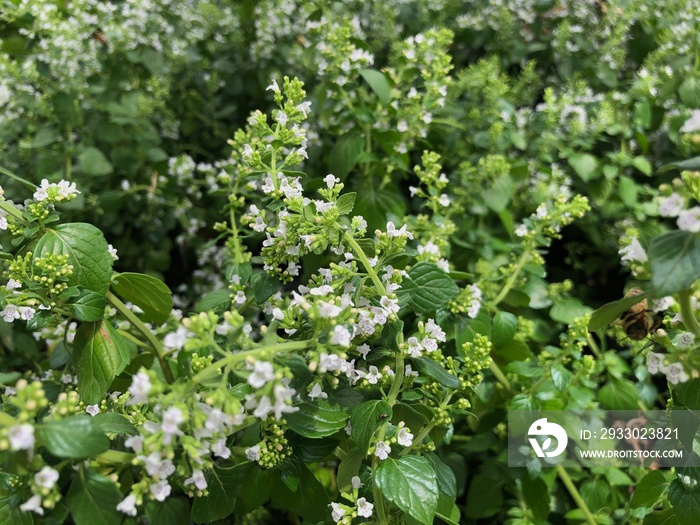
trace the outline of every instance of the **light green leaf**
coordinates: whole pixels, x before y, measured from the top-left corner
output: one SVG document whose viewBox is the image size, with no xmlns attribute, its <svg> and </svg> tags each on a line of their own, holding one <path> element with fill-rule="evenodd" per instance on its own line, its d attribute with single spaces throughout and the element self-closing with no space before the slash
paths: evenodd
<svg viewBox="0 0 700 525">
<path fill-rule="evenodd" d="M 107 320 L 96 323 L 83 323 L 78 327 L 74 341 L 73 359 L 78 378 L 78 389 L 83 400 L 87 404 L 99 403 L 105 396 L 115 377 L 123 371 L 130 361 L 133 344 L 124 339 Z"/>
<path fill-rule="evenodd" d="M 652 171 L 652 166 L 649 160 L 642 156 L 637 156 L 632 159 L 632 166 L 634 167 L 646 175 L 651 175 Z"/>
<path fill-rule="evenodd" d="M 78 155 L 78 163 L 76 170 L 86 175 L 95 176 L 103 176 L 112 173 L 113 169 L 112 165 L 104 154 L 98 149 L 94 147 L 88 147 Z"/>
<path fill-rule="evenodd" d="M 581 179 L 586 182 L 598 177 L 600 173 L 598 170 L 598 162 L 597 158 L 590 154 L 586 153 L 572 155 L 568 160 L 569 164 Z"/>
<path fill-rule="evenodd" d="M 550 310 L 550 317 L 555 321 L 567 324 L 571 324 L 576 319 L 584 316 L 592 311 L 590 307 L 586 306 L 577 299 L 572 297 L 560 297 L 555 300 L 554 304 Z"/>
<path fill-rule="evenodd" d="M 651 266 L 653 291 L 655 296 L 661 297 L 674 294 L 687 289 L 700 277 L 700 237 L 688 231 L 676 230 L 664 234 L 653 239 L 650 244 L 648 254 Z"/>
<path fill-rule="evenodd" d="M 204 295 L 200 301 L 196 305 L 195 309 L 197 312 L 210 311 L 214 311 L 223 308 L 223 309 L 228 308 L 231 301 L 230 295 L 231 291 L 228 289 L 222 289 L 218 290 L 215 290 Z"/>
<path fill-rule="evenodd" d="M 354 207 L 355 202 L 357 194 L 353 192 L 342 194 L 336 201 L 336 206 L 338 210 L 338 213 L 342 215 L 350 213 Z"/>
<path fill-rule="evenodd" d="M 172 293 L 168 286 L 160 280 L 149 275 L 138 273 L 121 273 L 111 282 L 112 290 L 125 300 L 131 302 L 143 310 L 145 318 L 158 325 L 164 323 L 168 318 L 173 307 Z"/>
<path fill-rule="evenodd" d="M 36 426 L 40 438 L 43 444 L 50 453 L 61 458 L 81 459 L 96 455 L 106 451 L 109 447 L 110 442 L 98 424 L 89 415 L 75 415 L 61 420 L 54 420 L 43 423 Z"/>
<path fill-rule="evenodd" d="M 460 388 L 461 383 L 458 377 L 450 373 L 437 362 L 429 357 L 413 358 L 412 361 L 418 371 L 434 379 L 439 383 L 447 388 L 456 389 Z"/>
<path fill-rule="evenodd" d="M 550 492 L 545 482 L 540 478 L 533 479 L 528 476 L 523 476 L 522 481 L 522 491 L 525 501 L 532 512 L 536 520 L 540 521 L 544 521 L 549 513 L 550 509 Z"/>
<path fill-rule="evenodd" d="M 632 296 L 608 303 L 597 309 L 592 315 L 588 325 L 589 331 L 596 331 L 605 327 L 619 318 L 621 314 L 634 305 L 650 296 L 652 292 L 644 292 L 641 294 Z"/>
<path fill-rule="evenodd" d="M 436 473 L 428 461 L 423 456 L 402 456 L 397 459 L 390 457 L 381 462 L 375 473 L 374 481 L 385 497 L 406 513 L 419 522 L 426 525 L 432 525 L 438 502 L 438 487 Z"/>
<path fill-rule="evenodd" d="M 634 384 L 630 381 L 611 377 L 606 385 L 602 387 L 599 393 L 599 399 L 603 408 L 610 410 L 634 410 L 638 408 L 638 393 Z"/>
<path fill-rule="evenodd" d="M 73 314 L 78 321 L 89 322 L 96 322 L 101 320 L 104 316 L 106 301 L 105 296 L 96 292 L 85 290 L 75 301 L 69 304 Z"/>
<path fill-rule="evenodd" d="M 378 428 L 386 421 L 391 420 L 393 414 L 391 405 L 382 400 L 371 400 L 363 403 L 354 408 L 351 413 L 350 422 L 352 429 L 351 433 L 362 453 L 365 455 L 370 445 L 372 437 Z"/>
<path fill-rule="evenodd" d="M 43 148 L 60 140 L 60 134 L 54 127 L 47 126 L 40 129 L 33 141 L 31 147 L 34 148 Z"/>
<path fill-rule="evenodd" d="M 413 267 L 403 281 L 402 288 L 397 291 L 397 295 L 400 301 L 419 313 L 430 313 L 447 304 L 449 300 L 459 293 L 459 289 L 452 279 L 434 263 L 420 262 Z"/>
<path fill-rule="evenodd" d="M 66 503 L 70 511 L 75 525 L 120 525 L 123 515 L 116 508 L 123 498 L 115 482 L 107 477 L 97 473 L 82 465 L 81 465 L 75 478 L 66 496 Z"/>
<path fill-rule="evenodd" d="M 691 76 L 685 79 L 680 85 L 678 89 L 678 93 L 682 102 L 689 108 L 693 109 L 696 108 L 700 108 L 700 79 Z"/>
<path fill-rule="evenodd" d="M 661 495 L 665 492 L 669 485 L 662 471 L 658 470 L 654 470 L 645 475 L 638 483 L 632 496 L 630 505 L 634 508 L 641 507 L 653 507 Z"/>
<path fill-rule="evenodd" d="M 331 435 L 335 433 L 346 425 L 348 418 L 348 412 L 339 405 L 332 405 L 327 401 L 322 400 L 312 403 L 307 402 L 296 405 L 300 410 L 285 415 L 288 427 L 295 432 L 303 436 L 311 438 L 318 438 Z"/>
<path fill-rule="evenodd" d="M 390 102 L 391 86 L 385 74 L 379 71 L 371 69 L 362 69 L 359 73 L 378 97 L 382 104 L 386 105 Z"/>
<path fill-rule="evenodd" d="M 359 475 L 361 465 L 366 453 L 358 449 L 353 449 L 346 457 L 341 460 L 338 466 L 337 477 L 337 483 L 338 489 L 342 491 L 348 489 L 351 485 L 352 478 Z"/>
<path fill-rule="evenodd" d="M 103 295 L 107 292 L 112 272 L 112 258 L 107 249 L 107 243 L 101 231 L 92 225 L 85 223 L 64 223 L 46 232 L 39 240 L 34 251 L 33 259 L 41 258 L 47 254 L 62 254 L 68 256 L 67 263 L 73 266 L 73 272 L 68 279 L 69 286 L 77 285 Z"/>
</svg>

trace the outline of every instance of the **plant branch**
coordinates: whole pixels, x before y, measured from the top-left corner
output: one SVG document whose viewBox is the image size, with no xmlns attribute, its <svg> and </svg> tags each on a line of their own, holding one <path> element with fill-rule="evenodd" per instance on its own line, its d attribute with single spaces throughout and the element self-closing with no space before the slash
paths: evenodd
<svg viewBox="0 0 700 525">
<path fill-rule="evenodd" d="M 345 231 L 344 238 L 348 243 L 356 254 L 358 258 L 362 263 L 366 272 L 382 296 L 388 296 L 385 288 L 374 269 L 371 265 L 366 255 L 360 246 L 350 233 L 351 232 Z"/>
<path fill-rule="evenodd" d="M 522 269 L 529 259 L 530 257 L 530 251 L 527 247 L 519 258 L 513 271 L 507 280 L 504 286 L 499 293 L 489 305 L 487 309 L 491 310 L 503 300 L 515 284 Z"/>
<path fill-rule="evenodd" d="M 566 487 L 568 491 L 576 503 L 579 508 L 583 513 L 587 522 L 590 525 L 597 525 L 597 521 L 580 494 L 564 467 L 559 464 L 556 467 L 557 474 Z"/>
<path fill-rule="evenodd" d="M 695 338 L 700 338 L 700 326 L 694 313 L 691 302 L 691 293 L 688 289 L 678 294 L 679 298 L 680 312 L 682 321 L 685 327 L 697 337 Z"/>
</svg>

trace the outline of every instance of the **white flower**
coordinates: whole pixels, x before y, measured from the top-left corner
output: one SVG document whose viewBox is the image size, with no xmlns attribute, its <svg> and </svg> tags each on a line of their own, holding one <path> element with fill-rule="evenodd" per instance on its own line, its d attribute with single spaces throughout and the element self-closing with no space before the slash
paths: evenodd
<svg viewBox="0 0 700 525">
<path fill-rule="evenodd" d="M 92 404 L 94 405 L 89 405 L 85 407 L 85 412 L 94 417 L 96 415 L 100 413 L 100 409 L 98 404 Z"/>
<path fill-rule="evenodd" d="M 150 476 L 157 476 L 162 479 L 166 479 L 175 472 L 175 467 L 173 463 L 170 459 L 162 459 L 160 452 L 154 451 L 146 457 L 141 455 L 136 457 L 138 460 L 144 463 L 145 469 Z"/>
<path fill-rule="evenodd" d="M 693 110 L 690 117 L 686 120 L 682 126 L 679 131 L 682 133 L 692 133 L 700 131 L 700 110 Z"/>
<path fill-rule="evenodd" d="M 180 431 L 178 427 L 185 419 L 181 409 L 174 407 L 169 407 L 163 414 L 161 428 L 165 435 L 164 444 L 169 444 L 173 435 L 182 435 L 182 431 Z"/>
<path fill-rule="evenodd" d="M 132 382 L 128 390 L 131 395 L 131 399 L 127 403 L 131 405 L 136 404 L 142 404 L 148 402 L 148 395 L 151 389 L 151 382 L 149 376 L 144 372 L 139 372 L 132 377 Z"/>
<path fill-rule="evenodd" d="M 340 504 L 336 503 L 330 503 L 332 504 L 328 505 L 332 507 L 332 518 L 336 523 L 340 521 L 344 515 L 345 515 L 346 511 Z"/>
<path fill-rule="evenodd" d="M 336 345 L 348 348 L 350 346 L 350 342 L 352 335 L 348 329 L 340 325 L 336 325 L 331 335 L 330 342 L 332 345 Z"/>
<path fill-rule="evenodd" d="M 47 179 L 42 179 L 40 187 L 37 189 L 33 195 L 34 201 L 45 201 L 49 196 L 47 189 L 51 186 Z"/>
<path fill-rule="evenodd" d="M 143 449 L 144 438 L 140 435 L 135 436 L 131 436 L 126 439 L 124 443 L 127 447 L 131 448 L 135 453 L 141 453 Z"/>
<path fill-rule="evenodd" d="M 115 261 L 119 260 L 119 256 L 117 254 L 117 249 L 115 248 L 110 244 L 108 244 L 108 251 L 113 261 Z"/>
<path fill-rule="evenodd" d="M 665 296 L 665 297 L 658 299 L 653 300 L 651 308 L 653 312 L 659 312 L 668 310 L 675 302 L 672 296 Z"/>
<path fill-rule="evenodd" d="M 134 494 L 130 494 L 125 498 L 117 505 L 116 510 L 130 516 L 136 516 L 137 512 L 136 505 L 136 497 Z"/>
<path fill-rule="evenodd" d="M 399 429 L 397 436 L 397 442 L 401 445 L 405 447 L 410 447 L 413 442 L 413 435 L 406 426 Z"/>
<path fill-rule="evenodd" d="M 387 232 L 387 237 L 406 237 L 409 239 L 413 239 L 414 237 L 412 233 L 407 231 L 407 226 L 403 225 L 400 229 L 397 230 L 393 222 L 389 221 L 386 226 Z"/>
<path fill-rule="evenodd" d="M 371 349 L 369 345 L 365 343 L 362 343 L 364 344 L 358 346 L 356 349 L 362 356 L 363 359 L 366 359 Z"/>
<path fill-rule="evenodd" d="M 329 189 L 334 187 L 335 184 L 340 182 L 340 179 L 331 174 L 329 174 L 323 179 Z"/>
<path fill-rule="evenodd" d="M 273 390 L 273 392 L 275 399 L 273 410 L 276 419 L 279 420 L 282 418 L 282 414 L 295 412 L 299 410 L 299 407 L 294 407 L 287 403 L 297 391 L 291 389 L 281 384 L 276 384 Z"/>
<path fill-rule="evenodd" d="M 420 343 L 416 337 L 409 337 L 407 340 L 408 348 L 408 352 L 410 356 L 416 358 L 421 357 L 421 352 L 423 348 Z"/>
<path fill-rule="evenodd" d="M 235 296 L 234 300 L 236 304 L 241 305 L 245 303 L 247 299 L 246 294 L 242 291 L 238 291 Z"/>
<path fill-rule="evenodd" d="M 371 384 L 377 384 L 380 379 L 382 378 L 382 374 L 379 372 L 377 367 L 375 366 L 370 366 L 369 371 L 365 377 L 366 380 Z"/>
<path fill-rule="evenodd" d="M 695 207 L 680 212 L 677 221 L 677 225 L 679 229 L 695 233 L 700 232 L 700 206 L 695 206 Z"/>
<path fill-rule="evenodd" d="M 203 471 L 199 469 L 193 469 L 192 476 L 184 480 L 184 485 L 190 485 L 194 484 L 196 488 L 202 491 L 206 489 L 208 485 L 204 475 Z"/>
<path fill-rule="evenodd" d="M 373 512 L 373 504 L 369 502 L 363 496 L 356 501 L 358 515 L 362 517 L 367 518 L 371 517 Z"/>
<path fill-rule="evenodd" d="M 646 360 L 647 368 L 650 374 L 654 374 L 665 371 L 664 359 L 664 355 L 659 353 L 649 352 L 646 356 Z"/>
<path fill-rule="evenodd" d="M 308 394 L 309 399 L 318 399 L 316 398 L 326 399 L 328 398 L 328 394 L 324 392 L 323 393 L 322 387 L 320 383 L 315 383 L 312 389 Z"/>
<path fill-rule="evenodd" d="M 636 237 L 633 237 L 630 244 L 620 249 L 618 253 L 621 255 L 621 261 L 624 262 L 626 261 L 643 263 L 647 261 L 648 259 L 647 255 L 644 249 L 641 245 Z"/>
<path fill-rule="evenodd" d="M 33 495 L 30 499 L 21 505 L 20 506 L 20 510 L 26 512 L 33 512 L 40 515 L 44 515 L 44 510 L 41 505 L 41 499 L 40 495 Z"/>
<path fill-rule="evenodd" d="M 470 304 L 467 308 L 467 315 L 471 318 L 476 318 L 480 310 L 481 304 L 482 293 L 479 287 L 475 283 L 468 286 L 471 296 Z"/>
<path fill-rule="evenodd" d="M 352 488 L 356 490 L 362 487 L 362 485 L 361 480 L 359 476 L 354 476 L 351 478 L 351 482 Z"/>
<path fill-rule="evenodd" d="M 695 335 L 690 332 L 683 332 L 677 336 L 675 341 L 676 345 L 679 349 L 686 349 L 694 345 L 695 339 Z"/>
<path fill-rule="evenodd" d="M 435 323 L 434 319 L 429 318 L 425 326 L 426 332 L 439 341 L 446 342 L 446 333 L 442 330 L 440 326 Z"/>
<path fill-rule="evenodd" d="M 449 196 L 446 194 L 441 194 L 438 202 L 439 202 L 441 206 L 445 207 L 449 206 L 451 202 Z"/>
<path fill-rule="evenodd" d="M 666 367 L 665 373 L 667 379 L 669 383 L 674 384 L 683 383 L 688 380 L 688 376 L 685 371 L 681 363 L 672 363 Z"/>
<path fill-rule="evenodd" d="M 7 229 L 9 225 L 7 219 L 4 215 L 0 215 L 0 230 L 3 231 L 7 230 Z"/>
<path fill-rule="evenodd" d="M 12 323 L 15 320 L 20 318 L 20 311 L 17 306 L 12 304 L 7 304 L 4 310 L 0 311 L 0 315 L 3 316 L 3 320 L 8 323 Z"/>
<path fill-rule="evenodd" d="M 34 479 L 36 485 L 42 488 L 48 489 L 52 489 L 59 478 L 59 473 L 54 469 L 48 466 L 44 466 L 39 472 L 35 474 Z"/>
<path fill-rule="evenodd" d="M 150 491 L 156 501 L 162 502 L 170 495 L 171 491 L 171 487 L 167 481 L 163 480 L 150 486 Z"/>
<path fill-rule="evenodd" d="M 256 361 L 253 366 L 253 371 L 248 378 L 248 383 L 254 388 L 258 389 L 262 387 L 270 381 L 274 379 L 275 375 L 274 367 L 271 362 L 260 361 Z"/>
<path fill-rule="evenodd" d="M 260 459 L 260 447 L 259 445 L 255 445 L 255 446 L 247 448 L 245 451 L 246 456 L 249 461 L 259 461 Z"/>
<path fill-rule="evenodd" d="M 271 90 L 275 93 L 280 93 L 280 89 L 275 79 L 273 79 L 271 84 L 266 87 L 266 92 L 267 90 Z"/>
<path fill-rule="evenodd" d="M 286 113 L 282 111 L 278 110 L 275 116 L 275 120 L 282 126 L 285 127 L 288 121 L 288 117 Z"/>
<path fill-rule="evenodd" d="M 519 237 L 523 237 L 527 235 L 529 230 L 528 231 L 528 227 L 524 224 L 520 224 L 516 229 L 514 233 L 515 233 L 515 235 Z"/>
<path fill-rule="evenodd" d="M 319 315 L 323 318 L 335 318 L 342 312 L 342 308 L 333 304 L 322 301 L 318 303 L 318 311 Z"/>
<path fill-rule="evenodd" d="M 22 287 L 21 283 L 13 279 L 9 279 L 6 285 L 5 284 L 6 289 L 8 292 Z"/>
<path fill-rule="evenodd" d="M 375 454 L 380 460 L 384 460 L 388 458 L 389 454 L 391 453 L 391 449 L 389 445 L 386 441 L 378 441 L 375 446 Z"/>
<path fill-rule="evenodd" d="M 214 455 L 223 459 L 227 459 L 231 456 L 231 451 L 226 445 L 226 438 L 222 438 L 211 444 L 210 449 Z"/>
<path fill-rule="evenodd" d="M 540 204 L 536 210 L 536 216 L 541 219 L 546 217 L 547 215 L 547 209 L 545 204 L 543 203 L 544 204 Z"/>
<path fill-rule="evenodd" d="M 663 197 L 659 199 L 658 210 L 660 216 L 667 217 L 675 217 L 679 215 L 684 205 L 684 198 L 679 194 L 674 192 L 668 197 Z"/>
<path fill-rule="evenodd" d="M 35 309 L 34 309 L 30 307 L 22 306 L 23 307 L 19 307 L 20 319 L 25 320 L 30 320 L 34 317 L 35 313 Z"/>
<path fill-rule="evenodd" d="M 12 451 L 25 450 L 33 450 L 35 441 L 34 434 L 34 429 L 32 425 L 28 424 L 19 424 L 8 429 L 8 438 L 10 442 L 10 447 Z"/>
</svg>

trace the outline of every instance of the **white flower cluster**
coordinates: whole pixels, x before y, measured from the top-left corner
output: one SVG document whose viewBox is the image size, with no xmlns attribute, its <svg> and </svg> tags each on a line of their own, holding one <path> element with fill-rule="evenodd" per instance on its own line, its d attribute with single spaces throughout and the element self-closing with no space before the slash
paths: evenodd
<svg viewBox="0 0 700 525">
<path fill-rule="evenodd" d="M 649 352 L 646 357 L 647 368 L 650 374 L 665 373 L 668 382 L 674 385 L 688 381 L 689 377 L 682 364 L 678 362 L 669 364 L 665 364 L 665 355 L 653 352 Z"/>
<path fill-rule="evenodd" d="M 446 342 L 446 335 L 439 325 L 435 323 L 434 319 L 430 318 L 421 331 L 424 335 L 420 341 L 419 341 L 418 337 L 412 336 L 407 339 L 408 351 L 408 356 L 416 358 L 423 356 L 423 351 L 431 353 L 438 349 L 438 342 Z"/>
<path fill-rule="evenodd" d="M 47 179 L 42 179 L 40 186 L 33 195 L 34 200 L 38 202 L 46 201 L 50 203 L 58 203 L 71 200 L 77 196 L 80 192 L 77 190 L 75 182 L 71 183 L 69 181 L 63 180 L 57 183 L 49 183 Z"/>
</svg>

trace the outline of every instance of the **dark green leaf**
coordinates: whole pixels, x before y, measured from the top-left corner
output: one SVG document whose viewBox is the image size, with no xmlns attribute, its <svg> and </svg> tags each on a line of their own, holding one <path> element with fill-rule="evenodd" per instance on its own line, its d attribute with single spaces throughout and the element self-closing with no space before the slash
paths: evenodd
<svg viewBox="0 0 700 525">
<path fill-rule="evenodd" d="M 652 292 L 645 292 L 641 294 L 628 297 L 615 301 L 606 304 L 597 309 L 591 316 L 588 326 L 589 331 L 596 331 L 605 327 L 619 318 L 621 314 L 634 305 L 650 296 Z"/>
<path fill-rule="evenodd" d="M 157 325 L 164 323 L 168 318 L 173 307 L 172 293 L 166 284 L 160 280 L 149 275 L 138 273 L 120 273 L 112 282 L 112 290 L 125 300 L 130 302 L 142 309 L 147 319 Z"/>
<path fill-rule="evenodd" d="M 421 357 L 412 359 L 416 369 L 422 373 L 432 378 L 445 387 L 453 389 L 459 389 L 461 384 L 458 377 L 450 373 L 434 360 L 428 357 Z"/>
<path fill-rule="evenodd" d="M 314 523 L 325 521 L 329 516 L 328 506 L 330 502 L 327 493 L 323 486 L 305 464 L 298 464 L 296 471 L 297 479 L 296 490 L 292 491 L 288 486 L 277 478 L 272 487 L 271 496 L 273 504 L 282 508 L 290 509 L 295 513 L 301 515 L 307 522 Z"/>
<path fill-rule="evenodd" d="M 363 216 L 368 225 L 368 231 L 371 235 L 377 228 L 385 231 L 389 215 L 398 218 L 404 217 L 405 212 L 405 205 L 399 193 L 394 191 L 379 189 L 370 184 L 366 184 L 357 188 L 358 197 L 354 209 L 354 214 Z"/>
<path fill-rule="evenodd" d="M 390 457 L 381 462 L 375 473 L 374 481 L 385 497 L 406 513 L 421 523 L 427 525 L 432 525 L 438 502 L 438 487 L 436 474 L 428 460 L 420 456 L 402 456 L 397 459 Z"/>
<path fill-rule="evenodd" d="M 611 377 L 606 385 L 602 387 L 599 393 L 599 399 L 603 408 L 610 410 L 634 410 L 638 408 L 638 393 L 634 384 L 630 381 Z"/>
<path fill-rule="evenodd" d="M 265 272 L 261 272 L 253 275 L 251 279 L 251 285 L 257 304 L 262 304 L 278 290 L 280 286 L 279 280 Z"/>
<path fill-rule="evenodd" d="M 350 487 L 352 478 L 359 475 L 361 465 L 366 453 L 358 449 L 354 449 L 344 458 L 343 458 L 338 466 L 337 477 L 336 481 L 339 490 L 345 490 Z"/>
<path fill-rule="evenodd" d="M 210 292 L 204 295 L 200 301 L 196 303 L 195 309 L 197 312 L 210 311 L 215 311 L 219 309 L 225 309 L 229 306 L 231 299 L 230 297 L 231 291 L 227 289 L 222 289 Z"/>
<path fill-rule="evenodd" d="M 402 288 L 396 292 L 400 301 L 419 313 L 431 313 L 443 306 L 459 292 L 459 288 L 447 274 L 433 263 L 422 262 L 415 265 L 404 279 Z"/>
<path fill-rule="evenodd" d="M 129 421 L 126 417 L 115 412 L 107 412 L 105 413 L 100 413 L 93 417 L 93 421 L 97 424 L 104 433 L 123 434 L 136 435 L 139 433 L 136 429 Z"/>
<path fill-rule="evenodd" d="M 532 512 L 536 520 L 540 521 L 544 521 L 549 513 L 550 507 L 550 492 L 545 482 L 540 478 L 533 479 L 525 475 L 522 479 L 522 491 L 525 501 Z"/>
<path fill-rule="evenodd" d="M 78 155 L 78 163 L 76 170 L 86 175 L 95 176 L 101 176 L 110 174 L 113 170 L 112 165 L 103 153 L 98 149 L 94 147 L 88 147 Z"/>
<path fill-rule="evenodd" d="M 454 473 L 451 468 L 447 465 L 434 453 L 430 452 L 425 455 L 425 457 L 434 469 L 436 473 L 438 485 L 438 490 L 450 498 L 455 499 L 457 494 L 456 489 L 456 479 Z"/>
<path fill-rule="evenodd" d="M 371 443 L 372 437 L 378 428 L 385 422 L 391 420 L 392 416 L 392 407 L 384 401 L 380 400 L 370 400 L 359 405 L 353 409 L 351 413 L 350 422 L 352 429 L 352 435 L 363 454 L 365 455 Z"/>
<path fill-rule="evenodd" d="M 309 438 L 318 438 L 331 435 L 346 425 L 348 417 L 348 412 L 339 405 L 332 405 L 323 399 L 312 403 L 301 403 L 296 406 L 300 409 L 295 412 L 286 414 L 285 418 L 287 422 L 287 426 L 296 433 Z"/>
<path fill-rule="evenodd" d="M 501 487 L 496 484 L 484 474 L 477 474 L 472 480 L 467 493 L 467 506 L 465 512 L 466 516 L 472 518 L 484 518 L 492 516 L 501 509 L 503 497 Z"/>
<path fill-rule="evenodd" d="M 104 316 L 106 302 L 105 295 L 86 290 L 73 302 L 69 305 L 76 319 L 80 321 L 89 322 L 93 322 L 100 321 Z"/>
<path fill-rule="evenodd" d="M 0 497 L 0 525 L 34 525 L 34 518 L 30 512 L 23 512 L 17 507 L 14 508 L 10 506 L 10 503 L 7 497 Z"/>
<path fill-rule="evenodd" d="M 677 230 L 666 233 L 653 239 L 650 244 L 648 253 L 651 265 L 653 290 L 655 295 L 659 297 L 670 295 L 688 289 L 700 276 L 700 237 L 688 231 Z"/>
<path fill-rule="evenodd" d="M 671 483 L 669 489 L 669 500 L 675 512 L 675 515 L 680 525 L 697 525 L 700 521 L 700 492 L 696 487 L 688 488 L 678 479 L 674 479 Z"/>
<path fill-rule="evenodd" d="M 92 471 L 85 466 L 81 466 L 67 494 L 66 501 L 75 525 L 120 525 L 123 514 L 115 509 L 123 498 L 115 482 L 107 477 Z"/>
<path fill-rule="evenodd" d="M 330 171 L 332 174 L 343 179 L 351 172 L 359 160 L 364 148 L 364 140 L 361 134 L 347 134 L 340 138 L 334 146 L 329 155 L 328 163 Z"/>
<path fill-rule="evenodd" d="M 60 140 L 60 134 L 54 127 L 47 126 L 40 129 L 35 137 L 31 146 L 33 148 L 43 148 Z"/>
<path fill-rule="evenodd" d="M 343 215 L 351 212 L 354 207 L 357 194 L 353 192 L 342 194 L 337 200 L 336 204 L 339 214 Z"/>
<path fill-rule="evenodd" d="M 192 507 L 192 518 L 195 523 L 207 523 L 224 519 L 232 513 L 235 507 L 237 497 L 250 474 L 259 468 L 252 462 L 244 462 L 233 466 L 224 466 L 214 465 L 214 468 L 205 470 L 205 478 L 207 482 L 208 495 L 203 497 L 195 498 Z"/>
<path fill-rule="evenodd" d="M 360 74 L 377 96 L 383 105 L 388 104 L 390 100 L 391 86 L 385 74 L 379 71 L 371 69 L 360 69 Z"/>
<path fill-rule="evenodd" d="M 67 263 L 73 266 L 73 272 L 68 279 L 69 286 L 77 285 L 87 289 L 104 295 L 107 291 L 111 277 L 113 260 L 107 249 L 107 243 L 101 231 L 92 225 L 84 223 L 65 223 L 47 231 L 38 241 L 33 256 L 34 260 L 49 254 L 60 254 L 68 256 Z"/>
<path fill-rule="evenodd" d="M 492 337 L 491 341 L 496 348 L 503 346 L 511 341 L 517 330 L 518 320 L 516 316 L 508 312 L 498 311 L 494 317 L 492 325 Z"/>
<path fill-rule="evenodd" d="M 58 457 L 80 459 L 100 454 L 108 449 L 110 442 L 98 424 L 89 415 L 75 415 L 61 420 L 50 421 L 37 425 L 38 434 L 43 444 L 50 453 Z"/>
<path fill-rule="evenodd" d="M 661 511 L 655 511 L 648 514 L 644 517 L 643 525 L 679 525 L 679 522 L 676 516 L 673 508 L 669 508 Z"/>
<path fill-rule="evenodd" d="M 79 326 L 74 341 L 73 360 L 78 377 L 78 388 L 82 399 L 88 404 L 99 403 L 105 396 L 115 377 L 122 372 L 129 363 L 133 344 L 124 339 L 112 326 L 107 319 L 97 323 L 84 323 Z"/>
<path fill-rule="evenodd" d="M 169 497 L 163 502 L 149 501 L 146 507 L 146 515 L 150 521 L 150 525 L 190 525 L 190 503 L 187 498 Z"/>
<path fill-rule="evenodd" d="M 641 507 L 653 507 L 661 495 L 665 492 L 669 485 L 662 471 L 658 470 L 653 470 L 644 476 L 637 485 L 633 494 L 630 505 L 634 508 Z"/>
</svg>

